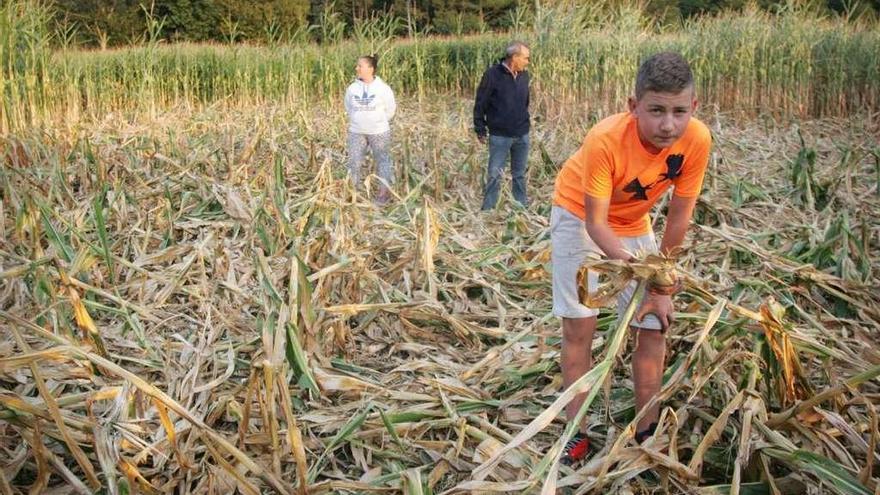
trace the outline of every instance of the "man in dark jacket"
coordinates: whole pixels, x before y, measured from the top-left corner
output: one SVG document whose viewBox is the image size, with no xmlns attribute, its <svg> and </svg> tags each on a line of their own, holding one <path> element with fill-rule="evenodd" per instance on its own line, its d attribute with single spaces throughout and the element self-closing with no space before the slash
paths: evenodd
<svg viewBox="0 0 880 495">
<path fill-rule="evenodd" d="M 525 43 L 515 41 L 506 46 L 506 58 L 486 70 L 478 87 L 474 107 L 474 129 L 480 142 L 489 145 L 488 173 L 484 191 L 483 210 L 494 209 L 498 199 L 501 178 L 509 155 L 510 156 L 514 198 L 525 207 L 528 203 L 526 170 L 529 146 L 530 115 L 528 110 L 529 100 L 529 73 L 524 70 L 529 65 L 530 49 Z"/>
</svg>

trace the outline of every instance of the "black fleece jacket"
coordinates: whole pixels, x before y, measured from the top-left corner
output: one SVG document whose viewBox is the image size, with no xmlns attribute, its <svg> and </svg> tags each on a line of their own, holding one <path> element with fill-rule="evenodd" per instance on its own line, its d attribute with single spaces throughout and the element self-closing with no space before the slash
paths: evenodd
<svg viewBox="0 0 880 495">
<path fill-rule="evenodd" d="M 515 78 L 500 61 L 487 69 L 483 75 L 476 94 L 474 109 L 474 130 L 478 136 L 486 136 L 488 126 L 488 132 L 494 135 L 509 137 L 517 137 L 527 134 L 530 128 L 529 101 L 529 73 L 525 71 L 520 72 Z"/>
</svg>

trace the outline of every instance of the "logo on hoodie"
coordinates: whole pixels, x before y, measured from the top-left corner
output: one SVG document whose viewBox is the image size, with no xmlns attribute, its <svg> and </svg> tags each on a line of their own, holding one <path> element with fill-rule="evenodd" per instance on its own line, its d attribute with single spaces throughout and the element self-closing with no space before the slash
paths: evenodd
<svg viewBox="0 0 880 495">
<path fill-rule="evenodd" d="M 355 104 L 361 107 L 354 110 L 365 111 L 375 110 L 375 106 L 373 104 L 376 96 L 375 94 L 371 95 L 367 93 L 366 86 L 364 86 L 361 96 L 353 95 L 353 99 Z"/>
</svg>

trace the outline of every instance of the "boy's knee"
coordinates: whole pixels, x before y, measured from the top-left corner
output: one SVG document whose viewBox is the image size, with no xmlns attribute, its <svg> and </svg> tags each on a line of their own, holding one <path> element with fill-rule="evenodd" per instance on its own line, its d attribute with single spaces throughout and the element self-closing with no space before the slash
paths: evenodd
<svg viewBox="0 0 880 495">
<path fill-rule="evenodd" d="M 579 319 L 569 319 L 563 326 L 563 343 L 568 345 L 579 346 L 586 346 L 591 344 L 592 334 L 589 322 L 583 320 L 589 320 L 589 318 L 581 318 Z"/>
<path fill-rule="evenodd" d="M 631 327 L 632 330 L 636 339 L 636 352 L 650 353 L 651 354 L 658 353 L 662 354 L 665 349 L 665 333 L 658 330 L 640 328 L 638 327 Z"/>
<path fill-rule="evenodd" d="M 563 330 L 563 343 L 567 345 L 582 346 L 587 344 L 587 336 L 583 333 L 571 330 Z"/>
</svg>

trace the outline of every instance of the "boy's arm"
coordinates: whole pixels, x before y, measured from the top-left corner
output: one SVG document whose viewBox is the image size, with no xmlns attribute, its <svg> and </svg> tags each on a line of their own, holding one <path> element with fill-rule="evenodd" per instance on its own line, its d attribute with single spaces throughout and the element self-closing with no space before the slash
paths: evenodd
<svg viewBox="0 0 880 495">
<path fill-rule="evenodd" d="M 595 198 L 585 194 L 585 206 L 586 216 L 585 223 L 589 236 L 602 250 L 608 258 L 627 260 L 633 257 L 630 253 L 626 252 L 620 240 L 607 223 L 608 210 L 610 199 Z M 665 331 L 673 322 L 673 309 L 670 295 L 655 294 L 648 292 L 635 318 L 641 322 L 647 314 L 654 314 L 660 322 L 662 330 Z"/>
<path fill-rule="evenodd" d="M 690 223 L 691 216 L 698 197 L 684 197 L 673 195 L 668 208 L 667 223 L 660 249 L 662 253 L 667 254 L 682 244 Z M 636 316 L 640 322 L 646 314 L 654 314 L 658 319 L 664 332 L 674 321 L 674 312 L 671 299 L 671 295 L 659 293 L 649 290 L 641 307 Z"/>
<path fill-rule="evenodd" d="M 623 245 L 617 236 L 610 227 L 607 220 L 610 202 L 610 198 L 598 198 L 585 194 L 585 224 L 587 232 L 591 238 L 605 254 L 607 258 L 626 260 L 630 259 L 632 255 L 625 250 Z"/>
<path fill-rule="evenodd" d="M 673 181 L 674 187 L 674 192 L 668 208 L 667 223 L 660 249 L 662 253 L 667 254 L 683 243 L 685 235 L 688 229 L 696 203 L 701 191 L 702 185 L 708 165 L 712 140 L 711 134 L 705 126 L 697 121 L 695 128 L 698 135 L 693 146 L 693 151 L 688 153 L 689 158 L 684 165 L 684 172 Z"/>
<path fill-rule="evenodd" d="M 660 249 L 661 253 L 668 254 L 675 248 L 681 245 L 688 230 L 693 211 L 697 201 L 697 197 L 684 197 L 673 195 L 668 207 L 667 222 Z"/>
</svg>

